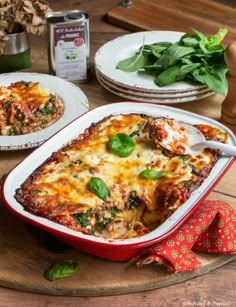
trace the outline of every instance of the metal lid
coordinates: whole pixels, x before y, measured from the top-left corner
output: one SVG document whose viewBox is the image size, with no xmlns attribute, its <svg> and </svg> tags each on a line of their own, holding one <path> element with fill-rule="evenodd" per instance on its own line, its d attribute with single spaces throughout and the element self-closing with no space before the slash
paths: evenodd
<svg viewBox="0 0 236 307">
<path fill-rule="evenodd" d="M 65 20 L 70 21 L 81 21 L 85 19 L 85 16 L 83 12 L 76 11 L 78 12 L 73 12 L 69 13 L 65 16 Z"/>
</svg>

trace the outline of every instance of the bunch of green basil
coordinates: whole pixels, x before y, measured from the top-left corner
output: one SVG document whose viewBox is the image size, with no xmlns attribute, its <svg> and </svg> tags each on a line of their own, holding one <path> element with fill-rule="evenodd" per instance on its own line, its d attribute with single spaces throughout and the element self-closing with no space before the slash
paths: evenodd
<svg viewBox="0 0 236 307">
<path fill-rule="evenodd" d="M 143 44 L 139 49 L 138 53 L 131 57 L 120 61 L 115 68 L 128 72 L 132 72 L 137 71 L 151 75 L 159 86 L 163 86 L 182 80 L 192 80 L 208 86 L 213 91 L 225 95 L 227 88 L 227 82 L 226 78 L 227 66 L 224 59 L 224 54 L 225 48 L 220 44 L 229 30 L 221 27 L 215 35 L 206 35 L 192 28 L 193 33 L 184 34 L 177 43 L 165 42 L 161 42 L 148 45 Z"/>
</svg>

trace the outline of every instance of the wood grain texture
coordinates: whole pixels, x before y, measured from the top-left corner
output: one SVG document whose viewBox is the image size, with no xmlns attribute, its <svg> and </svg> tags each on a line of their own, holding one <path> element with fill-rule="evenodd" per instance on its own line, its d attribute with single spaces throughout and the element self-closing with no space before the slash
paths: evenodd
<svg viewBox="0 0 236 307">
<path fill-rule="evenodd" d="M 88 307 L 121 306 L 132 307 L 141 306 L 145 307 L 170 306 L 234 306 L 236 301 L 235 291 L 236 287 L 236 261 L 235 259 L 205 274 L 170 285 L 159 288 L 154 284 L 149 290 L 145 288 L 141 291 L 119 295 L 115 294 L 109 295 L 103 287 L 101 293 L 94 296 L 71 296 L 71 294 L 63 295 L 42 294 L 16 290 L 5 287 L 0 287 L 0 306 L 7 307 L 11 306 L 24 307 L 30 307 L 34 306 L 41 307 L 71 307 L 77 306 Z M 4 237 L 13 238 L 18 234 L 18 226 L 20 230 L 17 245 L 13 244 L 11 240 L 3 240 L 5 247 L 0 246 L 0 255 L 6 258 L 7 247 L 12 251 L 9 260 L 14 259 L 14 270 L 6 262 L 0 266 L 0 281 L 7 274 L 6 269 L 16 274 L 19 290 L 23 274 L 25 274 L 25 286 L 32 285 L 32 276 L 37 276 L 39 285 L 46 281 L 42 278 L 42 271 L 52 260 L 65 256 L 61 254 L 57 254 L 50 252 L 40 245 L 34 234 L 29 232 L 29 228 L 0 205 L 0 228 Z M 121 97 L 111 94 L 102 88 L 95 77 L 93 65 L 93 57 L 97 49 L 110 40 L 130 32 L 126 29 L 106 22 L 104 17 L 112 8 L 116 7 L 122 0 L 59 0 L 55 1 L 49 0 L 53 10 L 78 9 L 88 10 L 90 16 L 91 60 L 91 73 L 89 82 L 79 85 L 88 98 L 91 108 L 114 102 L 122 101 Z M 220 120 L 221 104 L 225 97 L 215 94 L 206 99 L 174 105 L 174 107 L 190 111 Z M 225 200 L 236 206 L 236 190 L 235 185 L 236 171 L 235 164 L 227 173 L 210 194 L 207 198 Z M 48 73 L 47 54 L 47 38 L 31 36 L 30 40 L 31 44 L 32 66 L 31 71 Z M 0 176 L 8 171 L 29 154 L 31 150 L 9 152 L 0 152 Z M 206 11 L 205 7 L 211 2 L 228 4 L 235 9 L 236 4 L 234 0 L 214 1 L 202 0 L 201 4 L 197 10 L 199 15 L 204 17 L 203 25 L 205 30 L 210 33 L 212 29 L 212 23 L 208 24 L 208 20 L 215 20 L 215 10 Z M 94 257 L 90 256 L 86 259 L 85 254 L 75 251 L 69 251 L 68 255 L 85 260 L 86 265 L 91 264 L 94 276 L 92 280 L 85 279 L 86 282 L 92 284 L 101 277 L 101 273 L 94 265 Z M 123 281 L 124 272 L 114 271 L 106 261 L 101 261 L 104 270 L 110 270 L 109 276 L 116 275 L 124 289 L 128 292 L 126 279 L 134 271 L 134 266 L 126 269 L 125 279 Z M 182 23 L 177 15 L 173 14 L 173 19 L 165 19 L 159 10 L 162 23 L 162 29 L 167 29 L 169 22 L 173 30 L 178 30 Z M 227 18 L 222 15 L 222 23 L 218 26 L 234 26 L 231 21 L 234 15 L 232 10 L 228 10 Z M 15 233 L 9 233 L 5 223 L 5 219 L 14 224 Z M 150 272 L 148 267 L 144 267 L 142 272 L 145 278 L 158 272 Z M 80 287 L 83 282 L 78 276 L 73 276 L 79 284 L 74 283 L 74 287 Z M 87 270 L 81 261 L 82 276 L 86 276 Z M 188 1 L 179 0 L 174 3 L 181 6 Z M 31 247 L 36 246 L 39 253 L 35 256 Z M 30 259 L 28 266 L 24 272 L 25 259 Z M 27 244 L 28 248 L 24 247 L 24 238 L 28 238 Z M 171 1 L 161 1 L 164 7 Z M 111 287 L 115 284 L 108 281 L 105 283 Z M 198 1 L 191 1 L 191 5 Z M 231 36 L 234 41 L 236 36 Z M 154 278 L 154 283 L 158 282 Z"/>
<path fill-rule="evenodd" d="M 225 20 L 227 17 L 227 26 L 229 33 L 225 40 L 225 43 L 236 39 L 236 27 L 234 17 L 236 14 L 236 8 L 230 7 L 218 1 L 207 0 L 209 1 L 200 0 L 192 1 L 191 6 L 188 0 L 177 1 L 173 0 L 165 1 L 167 0 L 134 0 L 132 6 L 127 8 L 121 5 L 112 8 L 107 14 L 107 20 L 112 24 L 122 27 L 131 31 L 152 30 L 168 30 L 184 32 L 190 32 L 191 27 L 203 32 L 204 33 L 214 33 L 225 24 Z"/>
<path fill-rule="evenodd" d="M 65 246 L 45 232 L 25 223 L 13 214 L 0 202 L 0 214 L 1 218 L 0 231 L 0 254 L 1 258 L 0 267 L 0 285 L 18 290 L 35 293 L 58 295 L 81 296 L 101 296 L 128 293 L 149 290 L 155 288 L 159 288 L 181 282 L 206 273 L 225 264 L 234 259 L 236 255 L 227 255 L 211 254 L 196 252 L 203 266 L 200 269 L 188 272 L 184 272 L 176 274 L 168 271 L 165 267 L 152 264 L 138 269 L 134 260 L 119 262 L 102 259 Z M 79 273 L 71 277 L 51 282 L 44 277 L 44 273 L 51 264 L 64 259 L 73 259 L 79 263 Z"/>
</svg>

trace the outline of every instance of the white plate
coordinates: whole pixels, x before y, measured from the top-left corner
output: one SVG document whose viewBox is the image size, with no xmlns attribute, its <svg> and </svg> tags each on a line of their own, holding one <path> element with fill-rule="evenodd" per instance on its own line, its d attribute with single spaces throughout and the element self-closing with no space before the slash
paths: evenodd
<svg viewBox="0 0 236 307">
<path fill-rule="evenodd" d="M 135 101 L 148 102 L 156 103 L 161 104 L 170 104 L 181 103 L 199 100 L 200 99 L 205 98 L 215 93 L 210 90 L 207 91 L 202 93 L 202 94 L 190 96 L 182 97 L 178 97 L 160 98 L 152 96 L 153 97 L 143 95 L 139 95 L 134 92 L 131 93 L 118 90 L 106 83 L 97 74 L 97 78 L 100 84 L 107 90 L 112 93 L 121 97 Z"/>
<path fill-rule="evenodd" d="M 89 106 L 87 98 L 81 90 L 76 86 L 74 84 L 57 77 L 45 74 L 21 72 L 15 73 L 0 74 L 0 86 L 7 86 L 14 82 L 20 81 L 22 80 L 26 81 L 39 82 L 46 88 L 50 91 L 54 92 L 63 100 L 64 106 L 64 112 L 62 116 L 54 123 L 48 127 L 39 131 L 33 133 L 21 135 L 11 136 L 0 136 L 0 150 L 19 150 L 28 148 L 32 148 L 38 146 L 55 133 L 74 119 L 82 114 L 88 110 Z"/>
<path fill-rule="evenodd" d="M 124 92 L 140 96 L 150 97 L 159 98 L 169 98 L 184 97 L 202 94 L 203 93 L 211 91 L 207 86 L 201 88 L 196 90 L 185 91 L 181 92 L 167 92 L 169 93 L 163 92 L 145 92 L 137 89 L 133 90 L 134 89 L 124 87 L 116 83 L 114 83 L 103 75 L 97 70 L 96 71 L 96 76 L 100 79 L 106 84 L 113 88 L 122 92 Z"/>
<path fill-rule="evenodd" d="M 171 107 L 146 103 L 133 103 L 127 100 L 126 102 L 109 104 L 91 110 L 65 127 L 34 151 L 8 174 L 2 188 L 2 195 L 4 201 L 10 209 L 22 218 L 57 235 L 64 239 L 70 237 L 74 240 L 87 240 L 86 242 L 100 243 L 110 245 L 119 245 L 140 244 L 161 238 L 177 226 L 214 186 L 234 161 L 234 157 L 223 154 L 214 166 L 210 174 L 196 190 L 192 193 L 190 198 L 171 215 L 166 221 L 153 231 L 140 237 L 123 240 L 112 241 L 110 244 L 105 238 L 80 233 L 42 217 L 33 214 L 27 211 L 18 203 L 14 197 L 16 191 L 26 179 L 31 174 L 54 152 L 58 150 L 64 145 L 74 139 L 94 122 L 98 122 L 108 115 L 115 114 L 126 114 L 135 113 L 167 117 L 193 124 L 208 124 L 219 128 L 228 133 L 229 137 L 228 144 L 236 146 L 236 139 L 232 131 L 222 124 L 212 119 Z"/>
<path fill-rule="evenodd" d="M 154 81 L 152 76 L 135 72 L 130 73 L 117 69 L 116 66 L 119 61 L 133 56 L 143 43 L 148 44 L 166 41 L 174 43 L 179 40 L 184 33 L 183 32 L 167 31 L 144 31 L 121 36 L 105 44 L 96 52 L 94 60 L 95 68 L 98 71 L 112 82 L 124 87 L 149 92 L 160 92 L 164 93 L 176 92 L 180 92 L 200 89 L 205 86 L 194 82 L 186 81 L 180 81 L 160 88 Z"/>
</svg>

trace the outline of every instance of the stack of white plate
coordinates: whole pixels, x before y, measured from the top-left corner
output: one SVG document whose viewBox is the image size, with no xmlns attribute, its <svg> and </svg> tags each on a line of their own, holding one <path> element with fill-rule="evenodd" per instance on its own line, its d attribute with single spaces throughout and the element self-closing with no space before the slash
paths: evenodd
<svg viewBox="0 0 236 307">
<path fill-rule="evenodd" d="M 183 32 L 163 31 L 145 31 L 125 35 L 117 38 L 105 44 L 96 52 L 94 62 L 96 75 L 98 80 L 103 87 L 109 91 L 119 96 L 136 101 L 144 101 L 158 103 L 179 103 L 197 100 L 213 94 L 213 91 L 206 86 L 195 82 L 187 81 L 180 81 L 167 86 L 159 87 L 154 81 L 153 77 L 140 72 L 125 72 L 116 68 L 117 62 L 135 55 L 135 52 L 139 50 L 143 43 L 150 44 L 165 41 L 176 43 L 184 33 Z"/>
</svg>

